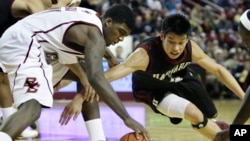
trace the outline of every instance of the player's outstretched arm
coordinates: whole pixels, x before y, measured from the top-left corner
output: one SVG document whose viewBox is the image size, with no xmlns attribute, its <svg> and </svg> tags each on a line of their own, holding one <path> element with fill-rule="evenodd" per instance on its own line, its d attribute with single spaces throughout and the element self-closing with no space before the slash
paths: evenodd
<svg viewBox="0 0 250 141">
<path fill-rule="evenodd" d="M 139 123 L 132 118 L 130 116 L 119 98 L 110 84 L 106 79 L 104 76 L 102 61 L 106 46 L 106 44 L 102 34 L 100 32 L 96 27 L 83 25 L 74 25 L 69 29 L 65 35 L 64 39 L 65 43 L 66 44 L 70 43 L 72 46 L 72 41 L 80 50 L 80 46 L 81 47 L 84 54 L 85 63 L 86 67 L 86 73 L 88 77 L 88 80 L 91 85 L 107 105 L 123 120 L 128 127 L 134 130 L 137 134 L 141 132 L 142 133 L 144 134 L 146 139 L 148 139 L 148 134 L 145 128 Z"/>
</svg>

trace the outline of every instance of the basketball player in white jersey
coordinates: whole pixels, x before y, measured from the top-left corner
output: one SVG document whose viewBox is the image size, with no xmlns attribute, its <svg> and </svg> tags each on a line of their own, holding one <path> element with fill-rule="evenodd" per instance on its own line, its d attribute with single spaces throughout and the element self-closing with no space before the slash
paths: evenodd
<svg viewBox="0 0 250 141">
<path fill-rule="evenodd" d="M 59 0 L 61 1 L 53 0 L 2 0 L 0 2 L 0 37 L 6 29 L 10 26 L 12 25 L 20 19 L 33 13 L 35 13 L 49 8 L 67 6 L 77 6 L 79 5 L 81 1 L 79 0 Z M 16 112 L 16 108 L 12 107 L 13 100 L 11 96 L 9 88 L 9 84 L 7 74 L 3 73 L 3 72 L 0 64 L 0 105 L 2 109 L 3 119 L 4 120 L 15 112 Z M 24 130 L 24 132 L 22 132 L 21 137 L 36 137 L 39 133 L 35 130 Z"/>
<path fill-rule="evenodd" d="M 0 40 L 0 59 L 9 78 L 10 83 L 10 87 L 13 93 L 14 101 L 18 108 L 17 112 L 10 116 L 1 128 L 0 138 L 9 141 L 16 138 L 25 128 L 39 118 L 43 107 L 52 107 L 53 101 L 52 64 L 48 64 L 45 56 L 54 54 L 58 58 L 58 62 L 67 66 L 80 80 L 84 88 L 83 98 L 90 97 L 95 97 L 95 91 L 114 111 L 125 123 L 128 127 L 132 129 L 137 133 L 142 132 L 145 138 L 149 138 L 147 132 L 142 125 L 135 121 L 128 113 L 109 83 L 104 76 L 102 64 L 102 58 L 104 54 L 106 46 L 117 43 L 123 40 L 125 36 L 129 35 L 134 25 L 134 20 L 133 13 L 130 8 L 124 5 L 116 5 L 107 10 L 103 17 L 98 17 L 96 12 L 89 9 L 81 8 L 64 8 L 48 10 L 31 15 L 19 21 L 11 27 L 7 29 Z M 86 70 L 83 70 L 78 62 L 84 58 Z M 104 139 L 92 139 L 95 141 Z"/>
</svg>

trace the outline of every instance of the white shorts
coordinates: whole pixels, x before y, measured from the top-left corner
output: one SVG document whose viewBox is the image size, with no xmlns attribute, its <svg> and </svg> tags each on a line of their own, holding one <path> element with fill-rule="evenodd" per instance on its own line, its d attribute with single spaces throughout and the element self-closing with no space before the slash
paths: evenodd
<svg viewBox="0 0 250 141">
<path fill-rule="evenodd" d="M 51 66 L 48 65 L 41 68 L 38 66 L 36 67 L 32 66 L 30 67 L 28 66 L 23 65 L 18 69 L 16 74 L 10 73 L 8 75 L 10 81 L 10 85 L 13 95 L 15 107 L 16 105 L 17 107 L 21 104 L 27 101 L 32 99 L 36 99 L 40 104 L 46 107 L 52 107 L 53 103 L 53 95 L 52 74 L 52 70 Z"/>
<path fill-rule="evenodd" d="M 10 85 L 14 100 L 15 105 L 18 106 L 23 103 L 31 99 L 35 99 L 42 105 L 48 107 L 52 107 L 53 103 L 53 94 L 52 73 L 52 69 L 51 65 L 48 65 L 45 58 L 44 51 L 40 45 L 35 38 L 32 38 L 32 33 L 24 28 L 19 27 L 7 29 L 11 32 L 6 33 L 1 37 L 0 42 L 0 60 L 4 67 L 4 69 L 8 74 Z M 16 29 L 20 29 L 24 32 L 20 32 Z"/>
</svg>

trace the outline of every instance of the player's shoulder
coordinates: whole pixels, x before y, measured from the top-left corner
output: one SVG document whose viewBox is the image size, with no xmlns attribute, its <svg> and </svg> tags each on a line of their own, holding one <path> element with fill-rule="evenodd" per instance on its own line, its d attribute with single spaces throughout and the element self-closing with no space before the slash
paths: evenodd
<svg viewBox="0 0 250 141">
<path fill-rule="evenodd" d="M 202 50 L 199 44 L 196 42 L 192 40 L 190 40 L 190 42 L 192 50 L 193 53 L 197 51 L 199 52 L 202 51 Z"/>
</svg>

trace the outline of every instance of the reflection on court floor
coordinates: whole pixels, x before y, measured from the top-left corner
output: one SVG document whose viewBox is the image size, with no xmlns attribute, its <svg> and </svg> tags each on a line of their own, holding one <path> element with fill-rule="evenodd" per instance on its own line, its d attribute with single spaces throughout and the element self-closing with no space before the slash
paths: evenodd
<svg viewBox="0 0 250 141">
<path fill-rule="evenodd" d="M 124 102 L 124 104 L 129 113 L 137 120 L 146 126 L 148 130 L 153 141 L 211 141 L 206 138 L 191 128 L 190 122 L 183 120 L 180 124 L 176 125 L 171 124 L 168 118 L 159 114 L 154 114 L 149 107 L 142 104 L 131 101 L 127 102 Z M 38 121 L 38 127 L 41 133 L 39 138 L 28 141 L 89 141 L 88 138 L 84 123 L 82 118 L 80 116 L 76 121 L 72 121 L 66 126 L 61 126 L 58 122 L 61 113 L 66 102 L 56 101 L 53 109 L 48 109 L 43 111 L 41 117 Z M 127 128 L 111 109 L 101 102 L 100 107 L 101 115 L 105 133 L 109 141 L 118 141 L 121 136 L 126 133 L 132 131 Z M 218 110 L 218 119 L 230 123 L 235 115 L 240 105 L 240 100 L 214 100 L 215 104 Z M 250 119 L 249 121 L 245 124 L 250 124 Z M 26 141 L 28 140 L 17 140 L 20 141 Z"/>
<path fill-rule="evenodd" d="M 41 116 L 37 122 L 39 131 L 40 131 L 40 141 L 88 141 L 88 136 L 83 119 L 81 115 L 75 120 L 71 120 L 68 125 L 60 126 L 59 121 L 60 115 L 63 110 L 64 106 L 58 106 L 61 105 L 65 105 L 64 103 L 56 102 L 55 103 L 55 107 L 51 109 L 43 109 Z M 100 109 L 103 126 L 105 134 L 108 139 L 108 141 L 116 141 L 122 136 L 127 133 L 132 131 L 131 129 L 126 127 L 123 122 L 109 107 L 104 104 L 101 104 Z M 126 108 L 130 115 L 139 122 L 144 125 L 145 125 L 145 107 L 139 104 L 127 105 Z"/>
</svg>

